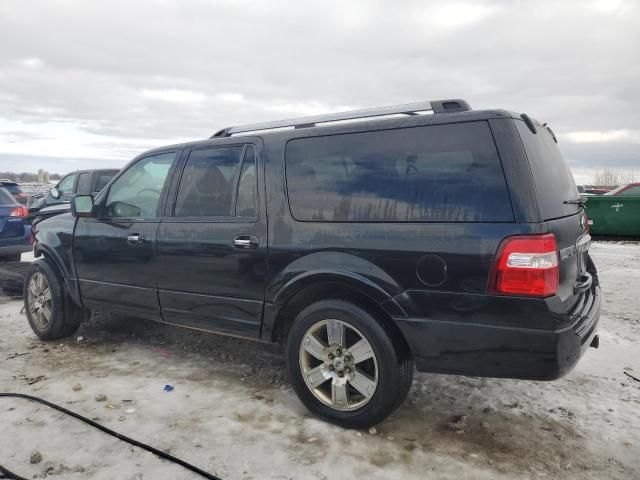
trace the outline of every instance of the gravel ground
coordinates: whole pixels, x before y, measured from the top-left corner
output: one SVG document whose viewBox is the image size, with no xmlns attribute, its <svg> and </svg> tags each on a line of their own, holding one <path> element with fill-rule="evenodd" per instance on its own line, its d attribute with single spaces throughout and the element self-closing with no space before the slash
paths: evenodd
<svg viewBox="0 0 640 480">
<path fill-rule="evenodd" d="M 640 479 L 640 383 L 631 377 L 640 378 L 640 295 L 640 244 L 632 242 L 595 242 L 591 252 L 601 273 L 604 295 L 600 350 L 590 349 L 573 372 L 561 380 L 550 383 L 418 374 L 405 405 L 373 431 L 349 431 L 317 421 L 305 411 L 286 381 L 280 347 L 186 330 L 150 322 L 99 315 L 68 340 L 42 343 L 29 330 L 19 299 L 0 299 L 0 390 L 35 394 L 62 405 L 125 434 L 169 452 L 225 479 L 349 479 L 353 478 L 524 479 Z M 0 464 L 26 478 L 117 479 L 192 479 L 195 475 L 112 438 L 62 414 L 22 400 L 0 399 Z M 43 458 L 35 464 L 29 462 L 34 450 Z M 175 386 L 172 392 L 162 391 L 165 383 Z"/>
</svg>

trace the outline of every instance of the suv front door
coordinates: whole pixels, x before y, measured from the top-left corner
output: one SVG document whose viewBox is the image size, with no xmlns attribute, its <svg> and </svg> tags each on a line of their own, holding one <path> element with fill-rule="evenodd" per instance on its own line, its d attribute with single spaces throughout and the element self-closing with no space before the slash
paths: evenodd
<svg viewBox="0 0 640 480">
<path fill-rule="evenodd" d="M 83 302 L 89 308 L 105 308 L 143 317 L 157 319 L 159 312 L 157 293 L 157 268 L 155 254 L 155 245 L 160 216 L 176 157 L 176 150 L 146 156 L 134 162 L 116 179 L 107 192 L 103 192 L 96 201 L 96 217 L 79 218 L 74 236 L 74 259 Z"/>
<path fill-rule="evenodd" d="M 184 152 L 180 167 L 181 175 L 175 175 L 171 196 L 175 200 L 167 203 L 166 217 L 162 219 L 158 233 L 158 266 L 159 298 L 163 317 L 166 322 L 223 333 L 252 337 L 259 337 L 264 299 L 267 250 L 266 209 L 261 185 L 265 185 L 257 145 L 245 143 L 204 147 L 198 146 Z"/>
</svg>

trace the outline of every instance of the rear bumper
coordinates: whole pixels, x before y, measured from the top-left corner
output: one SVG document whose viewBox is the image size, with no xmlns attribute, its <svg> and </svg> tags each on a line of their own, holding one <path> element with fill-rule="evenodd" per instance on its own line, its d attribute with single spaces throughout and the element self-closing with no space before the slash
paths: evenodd
<svg viewBox="0 0 640 480">
<path fill-rule="evenodd" d="M 419 318 L 394 318 L 411 349 L 418 371 L 467 375 L 472 376 L 548 380 L 560 378 L 571 370 L 591 343 L 596 333 L 600 314 L 601 295 L 599 287 L 593 287 L 581 299 L 569 314 L 570 323 L 556 330 L 547 330 L 499 325 L 475 324 L 452 321 L 442 321 Z"/>
</svg>

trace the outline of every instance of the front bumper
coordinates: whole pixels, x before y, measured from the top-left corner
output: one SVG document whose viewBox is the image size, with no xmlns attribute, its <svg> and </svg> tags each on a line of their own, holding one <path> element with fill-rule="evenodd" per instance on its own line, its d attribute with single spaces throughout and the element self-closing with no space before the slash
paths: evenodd
<svg viewBox="0 0 640 480">
<path fill-rule="evenodd" d="M 541 329 L 425 319 L 421 318 L 394 318 L 408 343 L 418 370 L 428 372 L 466 375 L 471 376 L 548 380 L 560 378 L 571 370 L 591 343 L 596 334 L 600 313 L 601 295 L 597 285 L 584 294 L 569 314 L 570 323 L 558 329 Z"/>
</svg>

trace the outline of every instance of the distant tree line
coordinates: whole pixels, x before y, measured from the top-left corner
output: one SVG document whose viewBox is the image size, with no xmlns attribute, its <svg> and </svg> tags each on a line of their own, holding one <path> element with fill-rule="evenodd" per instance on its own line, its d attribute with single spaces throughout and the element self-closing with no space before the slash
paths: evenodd
<svg viewBox="0 0 640 480">
<path fill-rule="evenodd" d="M 20 173 L 4 171 L 5 172 L 0 172 L 0 178 L 13 180 L 17 182 L 22 182 L 26 183 L 38 181 L 38 174 L 36 173 L 22 172 Z M 49 175 L 50 180 L 58 180 L 62 178 L 61 174 L 55 173 Z"/>
<path fill-rule="evenodd" d="M 594 177 L 593 184 L 594 185 L 606 187 L 613 187 L 635 182 L 635 175 L 633 171 L 626 173 L 622 173 L 610 168 L 606 168 L 602 171 L 596 170 Z"/>
</svg>

